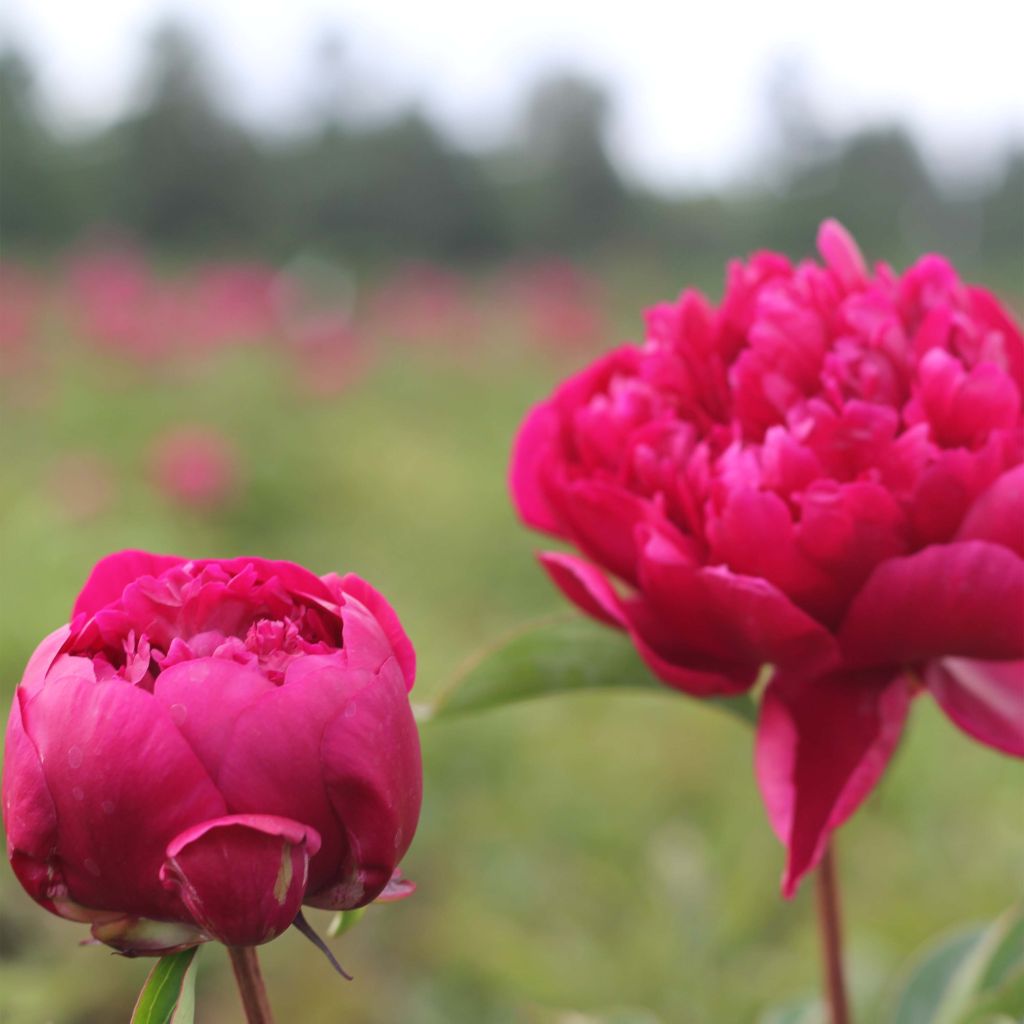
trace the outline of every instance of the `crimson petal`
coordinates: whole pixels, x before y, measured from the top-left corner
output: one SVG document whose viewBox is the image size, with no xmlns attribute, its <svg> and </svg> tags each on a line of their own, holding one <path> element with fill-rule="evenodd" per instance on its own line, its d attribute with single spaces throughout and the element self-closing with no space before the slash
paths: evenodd
<svg viewBox="0 0 1024 1024">
<path fill-rule="evenodd" d="M 765 692 L 758 726 L 755 760 L 756 774 L 771 825 L 788 852 L 782 887 L 783 895 L 792 897 L 801 879 L 818 863 L 826 848 L 831 833 L 853 813 L 878 782 L 899 740 L 908 711 L 909 687 L 905 677 L 888 672 L 843 670 L 817 676 L 778 672 Z"/>
<path fill-rule="evenodd" d="M 299 911 L 305 891 L 310 857 L 319 849 L 320 838 L 316 830 L 293 820 L 269 815 L 233 815 L 210 820 L 184 830 L 169 843 L 159 877 L 165 887 L 176 891 L 201 929 L 228 946 L 257 946 L 278 936 L 292 924 Z"/>
</svg>

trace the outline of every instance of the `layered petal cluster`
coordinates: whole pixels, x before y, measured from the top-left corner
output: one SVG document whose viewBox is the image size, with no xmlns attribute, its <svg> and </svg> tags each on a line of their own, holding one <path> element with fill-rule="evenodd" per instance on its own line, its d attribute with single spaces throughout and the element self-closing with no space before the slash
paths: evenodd
<svg viewBox="0 0 1024 1024">
<path fill-rule="evenodd" d="M 963 284 L 947 260 L 928 255 L 900 276 L 883 263 L 870 270 L 846 230 L 830 220 L 819 229 L 820 264 L 763 252 L 729 266 L 724 296 L 717 308 L 695 290 L 648 311 L 644 343 L 616 349 L 567 381 L 528 414 L 516 441 L 509 479 L 516 507 L 526 524 L 569 543 L 577 550 L 540 556 L 555 583 L 585 612 L 628 633 L 651 669 L 668 684 L 695 696 L 727 695 L 749 689 L 764 663 L 776 667 L 761 708 L 755 767 L 772 824 L 789 851 L 783 890 L 788 894 L 823 853 L 829 833 L 851 814 L 877 781 L 900 736 L 911 696 L 927 687 L 956 725 L 983 744 L 1024 756 L 1024 437 L 1021 430 L 1024 351 L 1021 329 L 988 291 Z"/>
<path fill-rule="evenodd" d="M 33 900 L 62 917 L 92 923 L 94 937 L 128 954 L 160 954 L 211 939 L 232 945 L 256 945 L 274 938 L 291 925 L 303 904 L 332 909 L 359 908 L 384 893 L 413 837 L 420 809 L 422 780 L 419 740 L 408 697 L 415 671 L 414 651 L 394 612 L 381 595 L 356 576 L 317 576 L 295 564 L 247 558 L 197 561 L 126 551 L 99 562 L 76 601 L 70 623 L 45 639 L 32 656 L 14 699 L 6 740 L 2 796 L 8 853 L 15 873 Z"/>
</svg>

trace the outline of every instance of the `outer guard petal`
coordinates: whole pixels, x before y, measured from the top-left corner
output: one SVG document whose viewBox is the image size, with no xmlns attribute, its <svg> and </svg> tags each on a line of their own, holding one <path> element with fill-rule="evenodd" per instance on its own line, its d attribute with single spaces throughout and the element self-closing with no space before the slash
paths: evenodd
<svg viewBox="0 0 1024 1024">
<path fill-rule="evenodd" d="M 962 658 L 946 658 L 928 665 L 924 676 L 929 689 L 949 718 L 966 733 L 989 746 L 1015 756 L 1024 757 L 1024 661 L 1006 662 L 985 661 Z"/>
<path fill-rule="evenodd" d="M 792 896 L 803 876 L 813 869 L 823 854 L 832 831 L 841 825 L 868 795 L 881 776 L 901 736 L 909 701 L 909 686 L 904 676 L 880 671 L 841 671 L 815 677 L 778 673 L 770 684 L 763 700 L 756 744 L 755 769 L 772 828 L 787 848 L 787 862 L 782 885 L 784 896 Z"/>
<path fill-rule="evenodd" d="M 910 556 L 890 559 L 876 568 L 853 602 L 839 634 L 847 662 L 858 665 L 904 665 L 947 656 L 1011 661 L 1024 656 L 1024 560 L 1003 545 L 978 539 L 928 547 Z"/>
<path fill-rule="evenodd" d="M 310 857 L 318 850 L 320 840 L 316 830 L 293 820 L 267 815 L 234 815 L 207 821 L 183 831 L 167 845 L 167 858 L 159 873 L 164 887 L 176 891 L 201 929 L 226 945 L 253 946 L 272 940 L 291 925 L 300 908 L 305 891 Z"/>
<path fill-rule="evenodd" d="M 418 820 L 422 796 L 422 768 L 418 733 L 405 690 L 403 676 L 395 662 L 390 663 L 367 685 L 355 691 L 325 731 L 321 744 L 321 760 L 329 799 L 347 835 L 355 872 L 307 899 L 311 905 L 334 909 L 351 909 L 372 901 L 385 889 L 412 839 Z"/>
<path fill-rule="evenodd" d="M 69 899 L 83 906 L 160 919 L 175 919 L 184 912 L 179 902 L 160 888 L 157 878 L 167 842 L 188 825 L 225 813 L 225 803 L 204 769 L 161 706 L 149 693 L 119 680 L 99 682 L 76 675 L 48 679 L 41 691 L 21 708 L 25 730 L 38 752 L 60 827 L 55 855 L 59 856 Z"/>
</svg>

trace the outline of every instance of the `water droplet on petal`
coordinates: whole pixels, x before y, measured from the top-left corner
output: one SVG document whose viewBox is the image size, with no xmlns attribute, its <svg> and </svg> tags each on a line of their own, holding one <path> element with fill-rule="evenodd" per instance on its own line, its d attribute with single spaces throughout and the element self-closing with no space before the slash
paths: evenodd
<svg viewBox="0 0 1024 1024">
<path fill-rule="evenodd" d="M 72 788 L 72 794 L 75 799 L 79 801 L 84 800 L 84 791 L 81 786 L 76 786 Z"/>
<path fill-rule="evenodd" d="M 187 717 L 187 709 L 186 705 L 179 703 L 175 703 L 169 707 L 169 713 L 172 720 L 176 726 L 181 727 L 184 723 Z"/>
<path fill-rule="evenodd" d="M 81 748 L 77 746 L 71 746 L 68 750 L 67 755 L 67 759 L 70 766 L 73 770 L 79 768 L 83 760 L 83 752 Z"/>
<path fill-rule="evenodd" d="M 101 806 L 104 813 L 108 815 L 113 815 L 116 810 L 116 804 L 111 800 L 107 799 L 102 801 Z"/>
</svg>

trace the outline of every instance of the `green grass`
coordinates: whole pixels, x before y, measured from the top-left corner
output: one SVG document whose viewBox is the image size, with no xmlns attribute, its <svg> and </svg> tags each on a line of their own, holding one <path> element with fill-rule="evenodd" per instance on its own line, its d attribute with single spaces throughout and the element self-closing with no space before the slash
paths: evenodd
<svg viewBox="0 0 1024 1024">
<path fill-rule="evenodd" d="M 783 858 L 759 804 L 751 768 L 751 736 L 735 719 L 666 691 L 662 694 L 573 696 L 423 727 L 426 796 L 421 828 L 404 866 L 420 890 L 406 903 L 375 908 L 333 947 L 356 981 L 345 984 L 298 934 L 288 933 L 261 953 L 273 1003 L 282 1022 L 369 1024 L 573 1024 L 618 1010 L 622 1024 L 729 1024 L 754 1020 L 761 1009 L 815 992 L 818 976 L 809 891 L 786 903 L 777 894 Z M 28 654 L 44 633 L 62 623 L 92 562 L 109 551 L 130 545 L 193 556 L 253 553 L 364 575 L 393 600 L 420 654 L 419 699 L 438 693 L 470 653 L 513 626 L 562 607 L 531 555 L 542 542 L 517 525 L 506 496 L 505 473 L 511 439 L 527 404 L 546 393 L 570 363 L 522 346 L 506 331 L 493 331 L 474 348 L 443 351 L 386 348 L 366 377 L 332 400 L 308 399 L 295 388 L 284 355 L 268 350 L 228 351 L 204 366 L 135 368 L 61 341 L 56 327 L 31 373 L 4 379 L 0 633 L 3 694 L 9 700 Z M 853 988 L 868 1012 L 883 980 L 932 933 L 962 921 L 991 918 L 1020 890 L 1020 772 L 1016 764 L 968 741 L 921 698 L 901 751 L 882 786 L 840 836 Z M 37 909 L 5 869 L 0 878 L 0 1016 L 6 1024 L 125 1021 L 150 964 L 76 946 L 86 930 Z M 161 428 L 183 421 L 209 423 L 229 433 L 242 453 L 244 488 L 239 502 L 212 517 L 176 511 L 152 488 L 146 450 Z M 53 491 L 56 458 L 90 451 L 110 460 L 117 495 L 100 514 L 77 518 Z M 196 1020 L 229 1024 L 242 1017 L 223 950 L 210 947 L 200 955 Z M 624 306 L 622 336 L 634 334 L 637 317 Z"/>
</svg>

